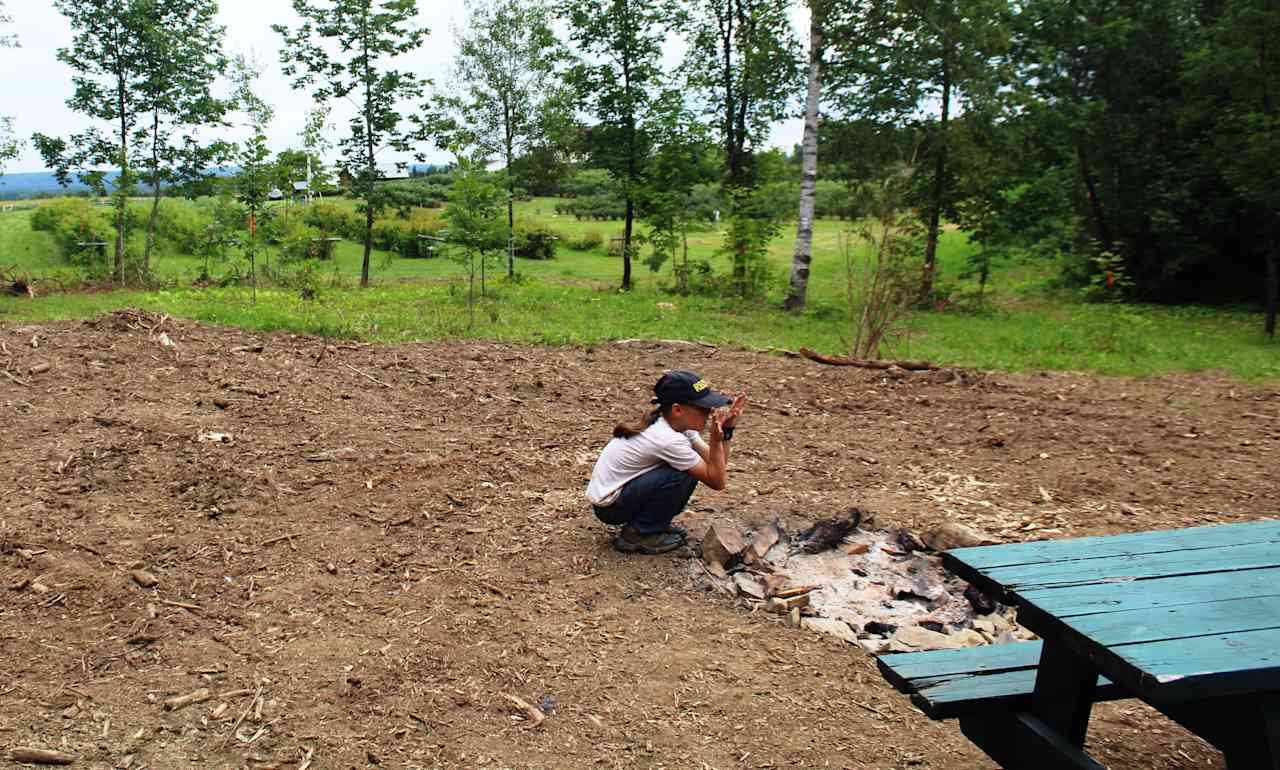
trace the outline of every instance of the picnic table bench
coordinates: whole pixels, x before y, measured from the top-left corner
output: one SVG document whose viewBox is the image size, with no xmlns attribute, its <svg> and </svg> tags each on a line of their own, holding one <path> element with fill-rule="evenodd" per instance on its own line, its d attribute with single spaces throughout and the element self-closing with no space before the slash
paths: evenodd
<svg viewBox="0 0 1280 770">
<path fill-rule="evenodd" d="M 1221 749 L 1231 770 L 1280 770 L 1280 521 L 1265 521 L 1133 534 L 960 549 L 943 554 L 945 566 L 990 595 L 1018 608 L 1018 621 L 1043 640 L 955 650 L 887 655 L 878 659 L 883 676 L 933 719 L 957 718 L 965 735 L 1007 770 L 1102 770 L 1083 750 L 1092 703 L 1137 697 Z"/>
</svg>

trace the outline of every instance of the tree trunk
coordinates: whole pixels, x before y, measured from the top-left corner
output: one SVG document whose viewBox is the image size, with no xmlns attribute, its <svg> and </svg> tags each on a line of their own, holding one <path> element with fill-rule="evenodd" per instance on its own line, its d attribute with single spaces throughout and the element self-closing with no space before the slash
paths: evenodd
<svg viewBox="0 0 1280 770">
<path fill-rule="evenodd" d="M 1280 308 L 1280 267 L 1277 255 L 1276 241 L 1274 237 L 1269 240 L 1264 257 L 1266 266 L 1266 309 L 1265 332 L 1269 337 L 1274 338 L 1276 329 L 1277 313 Z"/>
<path fill-rule="evenodd" d="M 361 287 L 365 288 L 369 287 L 371 254 L 372 246 L 372 230 L 374 223 L 374 215 L 372 204 L 366 199 L 366 226 L 364 238 L 361 277 Z M 372 196 L 372 183 L 367 195 Z"/>
<path fill-rule="evenodd" d="M 812 257 L 813 223 L 816 205 L 817 155 L 819 120 L 819 104 L 821 92 L 821 59 L 823 47 L 823 32 L 821 22 L 820 0 L 810 0 L 811 15 L 809 67 L 802 152 L 802 172 L 796 240 L 790 277 L 790 286 L 784 304 L 785 309 L 798 312 L 805 308 L 808 282 Z"/>
<path fill-rule="evenodd" d="M 514 278 L 514 214 L 513 193 L 511 175 L 508 173 L 508 189 L 507 202 L 508 224 L 508 278 Z"/>
<path fill-rule="evenodd" d="M 121 136 L 120 175 L 117 180 L 116 199 L 116 235 L 114 261 L 118 283 L 124 284 L 125 280 L 124 250 L 125 246 L 125 218 L 128 199 L 126 187 L 128 183 L 130 172 L 128 161 L 128 124 L 125 109 L 125 84 L 121 75 L 118 81 L 118 107 L 120 112 Z"/>
<path fill-rule="evenodd" d="M 940 216 L 946 191 L 945 177 L 947 160 L 949 112 L 951 92 L 951 77 L 948 51 L 942 58 L 942 94 L 939 130 L 935 159 L 935 175 L 929 217 L 920 297 L 926 300 L 932 292 L 936 269 L 936 255 L 939 238 Z"/>
<path fill-rule="evenodd" d="M 507 120 L 506 153 L 507 187 L 508 237 L 508 278 L 514 278 L 514 196 L 515 182 L 512 168 L 514 152 L 513 140 L 510 116 Z"/>
<path fill-rule="evenodd" d="M 1076 145 L 1077 157 L 1083 182 L 1085 186 L 1091 218 L 1093 222 L 1095 235 L 1104 250 L 1112 253 L 1114 245 L 1091 170 L 1091 166 L 1082 142 L 1077 141 Z"/>
<path fill-rule="evenodd" d="M 625 211 L 622 255 L 623 261 L 623 276 L 621 290 L 631 291 L 631 249 L 634 221 L 634 197 L 633 192 L 639 184 L 639 174 L 636 139 L 637 131 L 634 96 L 631 79 L 631 50 L 625 46 L 622 52 L 622 70 L 624 90 L 627 152 L 627 177 L 625 189 Z"/>
<path fill-rule="evenodd" d="M 629 189 L 626 195 L 625 208 L 623 255 L 623 275 L 622 290 L 628 291 L 632 288 L 631 283 L 631 243 L 634 215 L 634 202 Z"/>
<path fill-rule="evenodd" d="M 143 269 L 145 274 L 150 274 L 150 256 L 155 240 L 159 204 L 161 195 L 160 188 L 160 176 L 158 150 L 159 116 L 157 111 L 153 111 L 152 160 L 152 170 L 151 179 L 153 187 L 153 198 L 151 211 L 149 216 L 147 234 L 144 248 L 143 261 Z"/>
<path fill-rule="evenodd" d="M 373 109 L 370 83 L 372 79 L 370 61 L 367 19 L 368 7 L 366 4 L 362 18 L 362 51 L 364 62 L 364 114 L 367 161 L 367 187 L 365 191 L 366 225 L 362 262 L 361 287 L 366 289 L 369 285 L 370 262 L 372 246 L 372 230 L 374 223 L 373 199 L 375 194 L 375 186 L 377 178 L 373 129 L 371 124 Z"/>
</svg>

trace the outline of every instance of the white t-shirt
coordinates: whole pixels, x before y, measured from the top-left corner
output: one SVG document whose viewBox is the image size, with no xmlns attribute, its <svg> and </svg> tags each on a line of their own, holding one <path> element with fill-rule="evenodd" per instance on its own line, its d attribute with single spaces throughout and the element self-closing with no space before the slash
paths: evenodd
<svg viewBox="0 0 1280 770">
<path fill-rule="evenodd" d="M 613 438 L 606 446 L 596 463 L 586 492 L 588 500 L 594 505 L 603 506 L 611 505 L 625 484 L 664 463 L 680 471 L 686 471 L 697 465 L 701 458 L 692 443 L 700 438 L 697 431 L 676 432 L 665 419 L 661 418 L 642 432 L 630 438 Z"/>
</svg>

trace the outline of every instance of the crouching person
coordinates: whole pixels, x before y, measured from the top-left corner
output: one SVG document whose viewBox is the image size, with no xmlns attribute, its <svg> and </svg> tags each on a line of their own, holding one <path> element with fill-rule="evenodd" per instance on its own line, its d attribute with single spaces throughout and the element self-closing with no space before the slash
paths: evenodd
<svg viewBox="0 0 1280 770">
<path fill-rule="evenodd" d="M 732 398 L 711 388 L 707 382 L 691 371 L 676 370 L 663 375 L 654 387 L 653 409 L 638 422 L 618 424 L 595 466 L 586 494 L 599 521 L 623 528 L 612 544 L 616 550 L 627 553 L 658 554 L 678 548 L 685 542 L 685 531 L 671 522 L 683 511 L 699 481 L 717 491 L 726 488 L 729 445 L 738 419 L 748 403 L 744 392 Z M 709 427 L 707 442 L 699 434 Z"/>
</svg>

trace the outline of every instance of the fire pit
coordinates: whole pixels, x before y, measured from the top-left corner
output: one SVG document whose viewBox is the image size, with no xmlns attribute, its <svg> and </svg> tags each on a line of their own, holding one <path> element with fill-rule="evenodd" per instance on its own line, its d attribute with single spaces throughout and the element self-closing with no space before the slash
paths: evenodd
<svg viewBox="0 0 1280 770">
<path fill-rule="evenodd" d="M 855 507 L 841 515 L 819 521 L 792 537 L 779 521 L 744 535 L 734 523 L 718 521 L 709 526 L 702 539 L 702 560 L 692 568 L 718 591 L 787 616 L 787 624 L 839 637 L 874 653 L 956 648 L 1034 638 L 1017 624 L 1010 608 L 1001 606 L 944 569 L 937 551 L 991 541 L 962 525 L 952 524 L 927 534 L 923 541 L 907 530 L 874 528 L 875 516 Z"/>
</svg>

